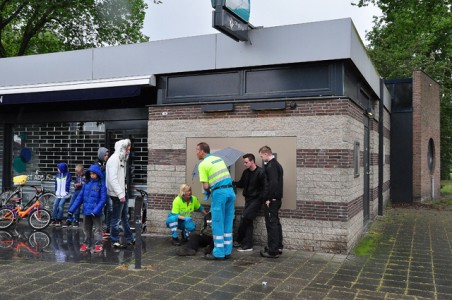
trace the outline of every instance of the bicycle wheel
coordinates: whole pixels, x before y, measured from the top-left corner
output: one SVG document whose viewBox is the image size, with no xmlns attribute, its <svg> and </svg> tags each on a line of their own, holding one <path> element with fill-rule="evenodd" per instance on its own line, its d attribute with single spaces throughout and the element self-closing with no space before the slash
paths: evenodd
<svg viewBox="0 0 452 300">
<path fill-rule="evenodd" d="M 6 229 L 10 227 L 13 223 L 15 219 L 14 214 L 14 213 L 11 209 L 7 208 L 3 208 L 1 209 L 0 210 L 0 229 Z"/>
<path fill-rule="evenodd" d="M 30 245 L 33 247 L 35 247 L 39 250 L 46 248 L 50 243 L 50 239 L 49 235 L 45 232 L 40 231 L 36 231 L 31 234 L 28 240 Z"/>
<path fill-rule="evenodd" d="M 50 212 L 45 209 L 40 209 L 32 212 L 28 219 L 29 224 L 33 229 L 38 230 L 44 229 L 49 225 L 51 220 L 51 216 Z"/>
<path fill-rule="evenodd" d="M 55 194 L 49 192 L 44 194 L 40 197 L 38 199 L 42 208 L 43 208 L 50 211 L 53 209 L 53 205 L 55 201 L 56 197 Z"/>
<path fill-rule="evenodd" d="M 10 233 L 6 231 L 0 231 L 0 248 L 8 248 L 12 246 L 14 242 L 14 239 Z"/>
</svg>

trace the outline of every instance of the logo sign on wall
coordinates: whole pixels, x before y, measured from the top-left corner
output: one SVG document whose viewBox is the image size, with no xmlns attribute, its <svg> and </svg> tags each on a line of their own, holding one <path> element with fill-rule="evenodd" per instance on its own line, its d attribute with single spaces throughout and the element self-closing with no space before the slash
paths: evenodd
<svg viewBox="0 0 452 300">
<path fill-rule="evenodd" d="M 226 8 L 231 11 L 234 15 L 239 17 L 246 22 L 249 22 L 250 12 L 250 0 L 226 0 L 225 5 Z"/>
<path fill-rule="evenodd" d="M 250 12 L 250 0 L 211 0 L 212 6 L 215 10 L 213 13 L 213 27 L 236 41 L 248 41 L 248 30 L 254 28 L 249 22 Z"/>
</svg>

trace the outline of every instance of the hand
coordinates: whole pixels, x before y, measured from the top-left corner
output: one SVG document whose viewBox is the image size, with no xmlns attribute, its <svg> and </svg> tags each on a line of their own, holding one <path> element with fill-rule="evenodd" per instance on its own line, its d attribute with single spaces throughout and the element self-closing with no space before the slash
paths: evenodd
<svg viewBox="0 0 452 300">
<path fill-rule="evenodd" d="M 120 202 L 124 203 L 125 201 L 126 203 L 126 198 L 124 197 L 120 199 Z"/>
<path fill-rule="evenodd" d="M 184 217 L 184 221 L 188 222 L 192 220 L 192 217 Z"/>
<path fill-rule="evenodd" d="M 264 203 L 267 205 L 268 208 L 270 206 L 270 202 L 272 201 L 268 200 Z"/>
<path fill-rule="evenodd" d="M 206 197 L 202 200 L 206 201 L 209 200 L 210 196 L 211 196 L 211 192 L 207 191 L 204 191 L 203 193 L 205 196 Z"/>
</svg>

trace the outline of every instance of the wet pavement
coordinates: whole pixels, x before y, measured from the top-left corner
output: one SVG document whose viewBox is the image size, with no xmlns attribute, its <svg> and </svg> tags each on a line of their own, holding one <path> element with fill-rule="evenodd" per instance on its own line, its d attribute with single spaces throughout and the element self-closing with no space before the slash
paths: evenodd
<svg viewBox="0 0 452 300">
<path fill-rule="evenodd" d="M 257 246 L 253 252 L 241 253 L 234 251 L 230 259 L 222 261 L 206 261 L 201 250 L 196 256 L 180 257 L 175 254 L 176 247 L 171 245 L 169 237 L 143 235 L 141 269 L 135 269 L 134 246 L 115 251 L 107 241 L 101 254 L 81 254 L 78 249 L 84 235 L 82 229 L 48 228 L 43 235 L 32 232 L 25 223 L 5 234 L 0 232 L 0 259 L 2 287 L 0 297 L 18 299 L 215 299 L 452 299 L 452 241 L 452 212 L 406 208 L 387 209 L 385 215 L 373 223 L 370 229 L 378 238 L 375 251 L 367 256 L 325 254 L 291 250 L 285 250 L 279 259 L 268 259 L 260 257 Z M 50 238 L 46 246 L 46 236 Z"/>
</svg>

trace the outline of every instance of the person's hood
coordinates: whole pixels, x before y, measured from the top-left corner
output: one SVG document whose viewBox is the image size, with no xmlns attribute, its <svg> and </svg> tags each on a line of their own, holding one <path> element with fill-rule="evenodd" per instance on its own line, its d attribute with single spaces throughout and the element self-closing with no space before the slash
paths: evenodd
<svg viewBox="0 0 452 300">
<path fill-rule="evenodd" d="M 68 172 L 68 167 L 66 163 L 59 163 L 58 162 L 57 167 L 63 175 L 64 174 Z"/>
<path fill-rule="evenodd" d="M 110 151 L 108 149 L 104 147 L 100 147 L 98 150 L 98 158 L 100 162 L 105 162 L 104 159 L 106 153 Z"/>
<path fill-rule="evenodd" d="M 127 148 L 131 143 L 132 142 L 128 139 L 122 139 L 124 140 L 120 140 L 115 143 L 115 152 L 117 152 L 121 161 L 127 160 L 128 158 L 125 153 Z"/>
<path fill-rule="evenodd" d="M 92 164 L 85 172 L 85 174 L 88 182 L 90 179 L 90 172 L 97 174 L 99 179 L 102 179 L 103 175 L 102 171 L 100 166 L 96 164 Z"/>
</svg>

